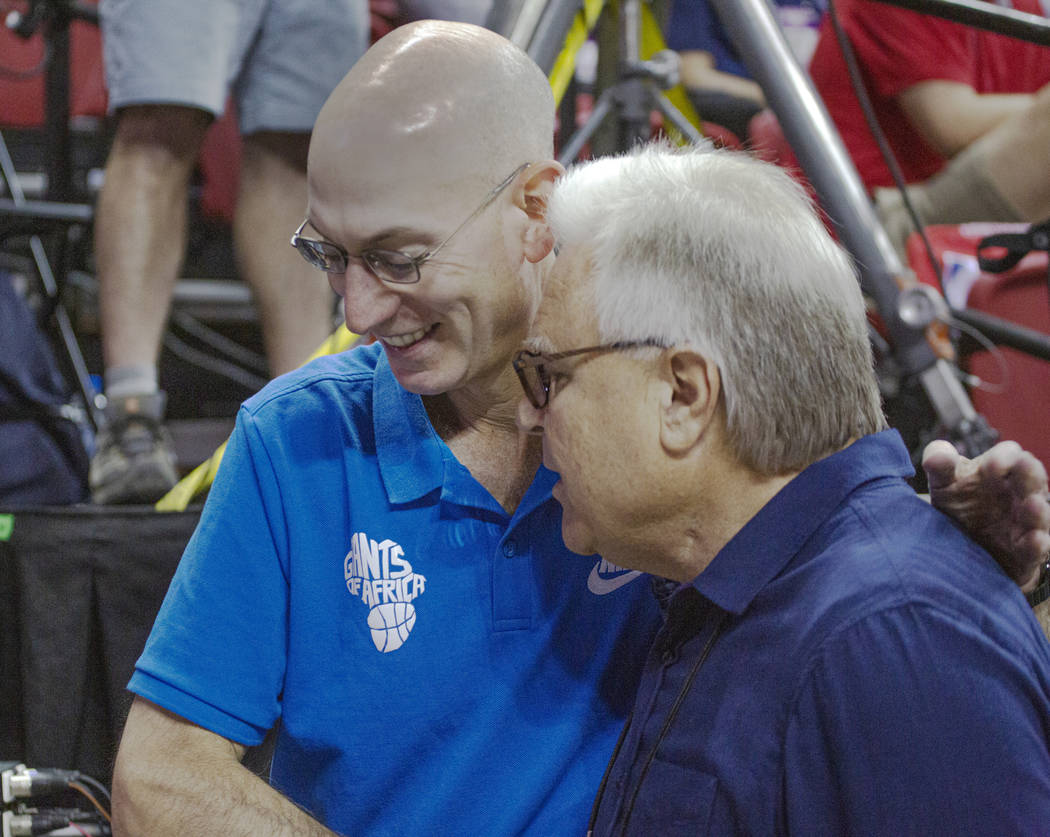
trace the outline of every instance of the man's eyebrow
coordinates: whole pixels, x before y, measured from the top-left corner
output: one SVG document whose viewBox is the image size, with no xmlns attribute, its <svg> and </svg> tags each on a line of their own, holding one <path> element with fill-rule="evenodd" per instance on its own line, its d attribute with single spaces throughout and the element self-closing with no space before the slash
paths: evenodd
<svg viewBox="0 0 1050 837">
<path fill-rule="evenodd" d="M 377 232 L 365 239 L 364 249 L 380 247 L 391 242 L 419 243 L 428 245 L 438 240 L 433 234 L 425 233 L 417 229 L 403 226 L 395 226 Z"/>
<path fill-rule="evenodd" d="M 362 250 L 388 247 L 392 243 L 418 243 L 428 246 L 437 241 L 436 237 L 413 228 L 399 225 L 386 228 L 362 239 Z M 323 240 L 335 244 L 335 240 L 316 225 L 312 220 L 308 218 L 308 223 Z"/>
</svg>

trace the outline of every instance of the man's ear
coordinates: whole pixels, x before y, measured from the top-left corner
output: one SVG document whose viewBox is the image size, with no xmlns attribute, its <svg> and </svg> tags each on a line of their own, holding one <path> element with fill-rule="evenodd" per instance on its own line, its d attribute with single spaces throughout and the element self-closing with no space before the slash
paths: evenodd
<svg viewBox="0 0 1050 837">
<path fill-rule="evenodd" d="M 554 159 L 531 164 L 528 168 L 515 196 L 515 204 L 526 214 L 526 222 L 522 232 L 524 255 L 529 262 L 535 263 L 540 261 L 552 251 L 555 243 L 551 231 L 547 224 L 547 210 L 548 202 L 555 180 L 565 172 L 564 167 Z"/>
<path fill-rule="evenodd" d="M 662 403 L 660 435 L 664 448 L 675 455 L 685 455 L 709 432 L 718 414 L 721 387 L 719 370 L 712 361 L 692 349 L 672 349 L 665 355 L 663 373 L 666 386 Z"/>
</svg>

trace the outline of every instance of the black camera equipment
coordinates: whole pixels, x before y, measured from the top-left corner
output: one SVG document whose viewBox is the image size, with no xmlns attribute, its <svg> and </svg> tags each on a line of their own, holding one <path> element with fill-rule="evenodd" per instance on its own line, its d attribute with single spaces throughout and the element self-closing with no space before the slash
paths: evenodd
<svg viewBox="0 0 1050 837">
<path fill-rule="evenodd" d="M 35 769 L 16 762 L 0 762 L 0 800 L 2 804 L 0 815 L 0 837 L 21 837 L 25 835 L 79 834 L 94 835 L 111 835 L 108 789 L 95 779 L 77 771 L 57 769 Z M 78 803 L 83 798 L 91 803 L 91 808 L 84 808 Z"/>
<path fill-rule="evenodd" d="M 27 40 L 40 31 L 44 40 L 45 68 L 45 100 L 44 139 L 47 183 L 43 202 L 26 199 L 6 143 L 0 133 L 0 173 L 11 197 L 0 199 L 0 241 L 15 235 L 28 234 L 30 253 L 45 304 L 43 318 L 52 322 L 62 364 L 77 390 L 93 430 L 99 427 L 100 410 L 88 372 L 68 314 L 60 300 L 59 279 L 65 275 L 68 265 L 71 237 L 86 237 L 93 219 L 93 207 L 76 201 L 72 172 L 70 118 L 70 26 L 74 19 L 97 23 L 96 7 L 71 0 L 29 0 L 25 13 L 11 12 L 5 22 L 9 29 Z"/>
</svg>

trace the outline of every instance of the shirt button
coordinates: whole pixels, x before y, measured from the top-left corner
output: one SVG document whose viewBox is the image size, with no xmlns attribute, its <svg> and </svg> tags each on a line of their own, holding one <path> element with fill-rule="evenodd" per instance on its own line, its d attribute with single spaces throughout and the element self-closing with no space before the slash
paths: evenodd
<svg viewBox="0 0 1050 837">
<path fill-rule="evenodd" d="M 502 551 L 505 556 L 509 558 L 513 557 L 516 553 L 516 544 L 512 541 L 506 541 L 502 546 Z"/>
<path fill-rule="evenodd" d="M 669 647 L 664 649 L 661 658 L 664 665 L 668 666 L 677 661 L 678 655 L 677 647 Z"/>
</svg>

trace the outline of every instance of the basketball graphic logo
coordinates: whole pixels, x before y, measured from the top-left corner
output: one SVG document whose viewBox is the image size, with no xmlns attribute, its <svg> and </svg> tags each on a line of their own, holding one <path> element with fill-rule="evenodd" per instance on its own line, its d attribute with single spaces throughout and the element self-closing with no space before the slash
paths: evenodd
<svg viewBox="0 0 1050 837">
<path fill-rule="evenodd" d="M 377 540 L 362 532 L 355 532 L 351 540 L 351 547 L 343 562 L 344 578 L 348 592 L 368 607 L 367 624 L 376 649 L 383 654 L 398 650 L 408 638 L 416 622 L 416 610 L 412 602 L 426 590 L 426 576 L 415 572 L 400 543 L 387 538 Z"/>
<path fill-rule="evenodd" d="M 398 649 L 408 637 L 416 620 L 415 608 L 411 603 L 401 602 L 388 602 L 374 606 L 367 615 L 367 624 L 371 631 L 371 637 L 378 651 L 386 653 Z"/>
</svg>

